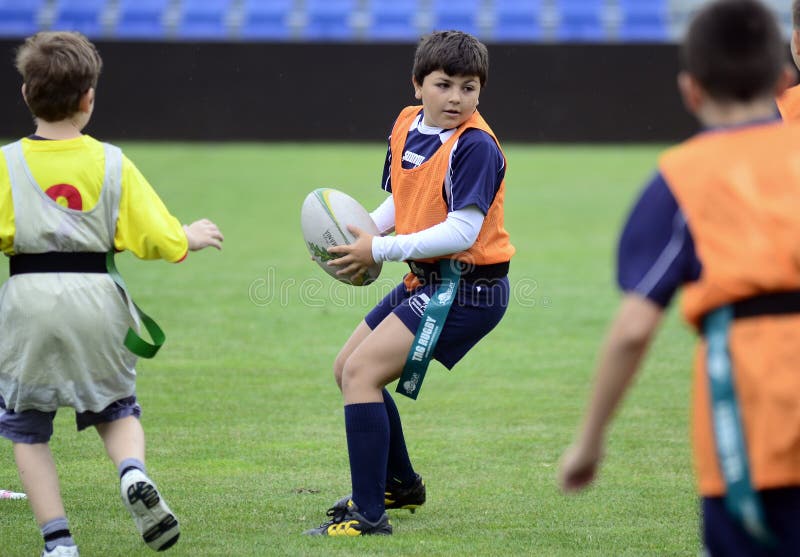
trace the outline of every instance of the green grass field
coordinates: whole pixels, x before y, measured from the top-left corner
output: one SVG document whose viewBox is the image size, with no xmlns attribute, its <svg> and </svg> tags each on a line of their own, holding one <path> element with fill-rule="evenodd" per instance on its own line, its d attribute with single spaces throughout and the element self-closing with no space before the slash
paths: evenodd
<svg viewBox="0 0 800 557">
<path fill-rule="evenodd" d="M 617 232 L 634 196 L 653 170 L 659 148 L 629 146 L 596 147 L 507 145 L 507 227 L 518 250 L 511 267 L 512 303 L 503 322 L 451 372 L 433 362 L 418 402 L 397 396 L 412 459 L 428 485 L 428 503 L 416 513 L 392 511 L 393 538 L 311 539 L 300 534 L 323 521 L 327 506 L 350 489 L 341 400 L 332 377 L 332 360 L 354 326 L 405 271 L 401 263 L 385 264 L 379 282 L 363 289 L 336 284 L 309 260 L 299 229 L 299 208 L 307 192 L 322 185 L 342 189 L 372 208 L 384 198 L 377 186 L 385 145 L 275 144 L 136 144 L 122 145 L 181 221 L 207 216 L 219 224 L 225 235 L 225 250 L 194 253 L 181 265 L 137 261 L 127 254 L 117 259 L 136 302 L 165 328 L 168 342 L 155 360 L 140 361 L 138 391 L 148 443 L 148 469 L 183 524 L 181 539 L 168 555 L 214 556 L 307 555 L 476 556 L 480 555 L 599 556 L 697 555 L 699 549 L 697 508 L 688 443 L 688 399 L 692 337 L 672 308 L 643 371 L 614 424 L 600 481 L 584 495 L 564 497 L 555 482 L 558 459 L 574 433 L 589 390 L 595 356 L 618 298 L 612 270 Z M 117 476 L 95 432 L 75 433 L 71 409 L 59 412 L 53 444 L 71 528 L 84 556 L 150 556 L 119 499 Z M 42 541 L 27 502 L 0 501 L 0 556 L 38 556 Z M 20 489 L 10 444 L 0 440 L 0 488 Z"/>
</svg>

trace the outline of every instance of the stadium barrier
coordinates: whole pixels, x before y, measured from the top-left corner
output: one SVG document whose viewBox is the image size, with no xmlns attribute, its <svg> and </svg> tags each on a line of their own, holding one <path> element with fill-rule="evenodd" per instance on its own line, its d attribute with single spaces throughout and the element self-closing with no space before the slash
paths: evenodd
<svg viewBox="0 0 800 557">
<path fill-rule="evenodd" d="M 105 64 L 97 95 L 97 110 L 86 132 L 107 140 L 290 141 L 326 140 L 383 141 L 399 108 L 415 102 L 410 81 L 413 44 L 150 42 L 96 41 Z M 488 84 L 481 96 L 481 109 L 503 142 L 667 142 L 684 138 L 696 130 L 696 124 L 684 111 L 675 86 L 678 58 L 675 44 L 529 44 L 490 43 L 491 66 Z M 0 84 L 5 117 L 0 121 L 0 137 L 11 138 L 30 133 L 32 126 L 20 94 L 21 81 L 12 64 L 18 40 L 0 41 Z"/>
</svg>

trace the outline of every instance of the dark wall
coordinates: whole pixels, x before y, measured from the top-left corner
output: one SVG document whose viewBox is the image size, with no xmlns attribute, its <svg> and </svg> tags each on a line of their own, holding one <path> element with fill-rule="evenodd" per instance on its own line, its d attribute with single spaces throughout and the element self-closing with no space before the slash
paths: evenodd
<svg viewBox="0 0 800 557">
<path fill-rule="evenodd" d="M 415 102 L 410 80 L 414 45 L 383 44 L 151 43 L 96 42 L 105 66 L 99 83 L 96 110 L 87 132 L 103 139 L 256 140 L 384 140 L 399 108 Z M 695 131 L 694 121 L 683 111 L 676 91 L 677 53 L 675 45 L 574 45 L 490 45 L 491 66 L 488 87 L 482 92 L 480 110 L 503 141 L 564 142 L 675 141 Z M 21 81 L 12 64 L 17 42 L 0 42 L 0 101 L 5 111 L 0 123 L 0 137 L 10 138 L 30 133 L 32 124 L 19 92 Z"/>
</svg>

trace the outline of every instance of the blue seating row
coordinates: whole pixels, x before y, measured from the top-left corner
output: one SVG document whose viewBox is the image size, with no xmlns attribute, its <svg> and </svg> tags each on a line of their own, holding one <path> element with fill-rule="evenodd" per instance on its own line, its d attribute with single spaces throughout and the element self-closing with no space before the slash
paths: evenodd
<svg viewBox="0 0 800 557">
<path fill-rule="evenodd" d="M 485 40 L 514 42 L 541 41 L 669 40 L 668 0 L 491 0 L 368 0 L 0 0 L 0 36 L 26 36 L 40 29 L 74 29 L 93 37 L 129 39 L 306 40 L 333 40 L 414 41 L 423 31 L 435 29 L 459 29 L 473 33 Z"/>
</svg>

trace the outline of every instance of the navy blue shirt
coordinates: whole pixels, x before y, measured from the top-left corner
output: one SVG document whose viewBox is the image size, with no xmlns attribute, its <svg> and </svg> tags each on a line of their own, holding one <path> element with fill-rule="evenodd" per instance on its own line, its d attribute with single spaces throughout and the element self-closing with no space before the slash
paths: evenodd
<svg viewBox="0 0 800 557">
<path fill-rule="evenodd" d="M 619 240 L 617 263 L 617 281 L 620 288 L 627 293 L 635 292 L 663 307 L 667 306 L 678 289 L 684 284 L 699 279 L 702 265 L 696 255 L 693 239 L 685 217 L 662 175 L 657 173 L 643 192 L 631 211 Z"/>
<path fill-rule="evenodd" d="M 494 139 L 482 129 L 470 128 L 459 137 L 451 153 L 448 170 L 443 187 L 443 196 L 450 212 L 459 210 L 475 204 L 485 215 L 493 202 L 505 174 L 505 160 Z M 407 169 L 415 168 L 431 158 L 442 145 L 455 133 L 456 129 L 445 130 L 424 125 L 422 110 L 410 128 L 403 153 L 402 168 Z M 390 171 L 392 158 L 390 145 L 383 169 L 382 188 L 391 193 L 391 182 Z"/>
</svg>

